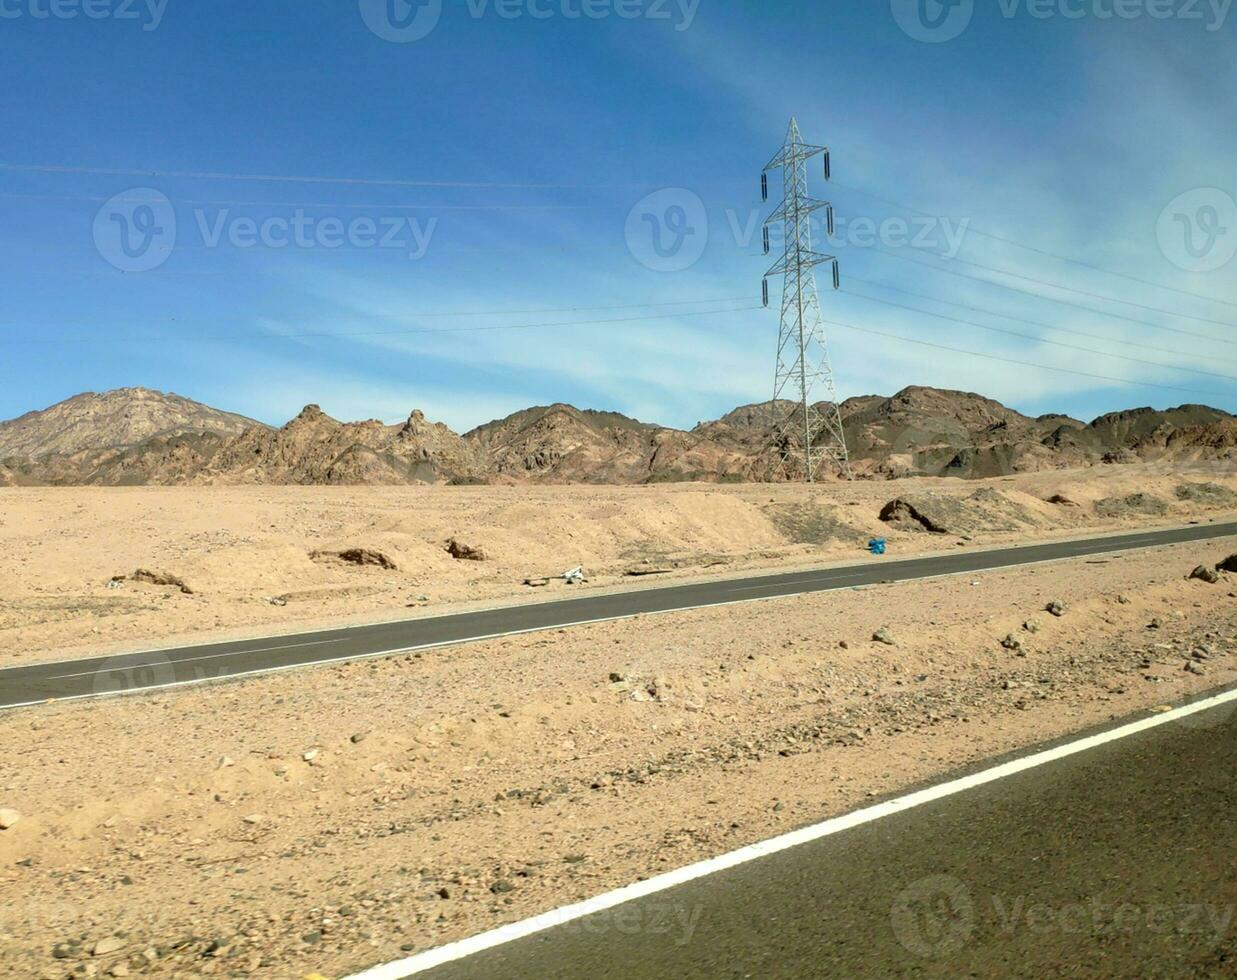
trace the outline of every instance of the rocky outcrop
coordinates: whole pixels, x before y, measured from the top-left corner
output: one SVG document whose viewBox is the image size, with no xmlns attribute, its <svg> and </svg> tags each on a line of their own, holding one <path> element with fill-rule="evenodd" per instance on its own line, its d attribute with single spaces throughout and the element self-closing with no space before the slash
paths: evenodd
<svg viewBox="0 0 1237 980">
<path fill-rule="evenodd" d="M 0 457 L 0 485 L 226 483 L 360 485 L 507 482 L 632 484 L 690 481 L 739 482 L 786 479 L 784 459 L 797 460 L 801 450 L 793 403 L 748 404 L 687 431 L 646 423 L 617 413 L 583 410 L 562 403 L 523 410 L 460 435 L 414 410 L 403 424 L 337 421 L 312 404 L 278 429 L 141 388 L 103 394 L 87 395 L 0 426 L 0 443 L 39 450 Z M 855 474 L 864 479 L 893 479 L 921 475 L 973 478 L 1119 462 L 1237 459 L 1237 419 L 1221 410 L 1189 405 L 1163 411 L 1140 409 L 1106 415 L 1089 424 L 1062 415 L 1026 416 L 975 393 L 911 387 L 891 397 L 865 396 L 849 399 L 838 406 Z M 125 403 L 134 406 L 132 423 L 74 424 L 71 436 L 56 436 L 54 418 L 114 418 Z M 125 442 L 151 429 L 160 430 L 130 445 Z M 830 413 L 833 406 L 820 402 L 816 410 Z"/>
</svg>

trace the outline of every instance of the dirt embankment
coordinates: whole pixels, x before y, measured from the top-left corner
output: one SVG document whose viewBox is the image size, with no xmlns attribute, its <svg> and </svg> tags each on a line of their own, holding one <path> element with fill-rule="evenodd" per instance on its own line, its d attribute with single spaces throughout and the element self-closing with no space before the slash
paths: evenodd
<svg viewBox="0 0 1237 980">
<path fill-rule="evenodd" d="M 1237 476 L 1214 465 L 1170 474 L 1141 466 L 1034 474 L 977 482 L 923 479 L 877 484 L 801 486 L 234 488 L 114 488 L 6 489 L 0 499 L 0 659 L 3 665 L 237 635 L 296 630 L 331 623 L 403 618 L 471 604 L 511 601 L 719 574 L 864 559 L 870 537 L 887 537 L 890 557 L 1231 516 L 1237 506 Z M 561 573 L 582 566 L 587 582 L 567 586 Z"/>
</svg>

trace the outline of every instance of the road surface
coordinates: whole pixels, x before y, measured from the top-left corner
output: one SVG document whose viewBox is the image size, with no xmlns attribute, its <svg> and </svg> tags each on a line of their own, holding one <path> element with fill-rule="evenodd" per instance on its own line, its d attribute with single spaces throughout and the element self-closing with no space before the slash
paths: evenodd
<svg viewBox="0 0 1237 980">
<path fill-rule="evenodd" d="M 1225 704 L 743 864 L 416 974 L 419 980 L 548 980 L 587 977 L 591 980 L 863 977 L 1237 977 L 1237 700 Z M 395 963 L 387 977 L 408 975 Z"/>
<path fill-rule="evenodd" d="M 1237 523 L 1205 525 L 902 560 L 876 558 L 854 565 L 605 594 L 585 594 L 578 598 L 525 604 L 382 624 L 208 644 L 156 651 L 14 667 L 0 670 L 0 709 L 35 704 L 52 699 L 81 698 L 230 678 L 307 665 L 359 659 L 604 620 L 928 577 L 979 572 L 990 569 L 1236 535 Z"/>
</svg>

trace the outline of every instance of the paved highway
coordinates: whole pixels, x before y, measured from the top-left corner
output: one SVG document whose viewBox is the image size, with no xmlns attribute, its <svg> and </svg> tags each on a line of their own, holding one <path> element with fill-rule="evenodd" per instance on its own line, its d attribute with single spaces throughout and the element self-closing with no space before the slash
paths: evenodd
<svg viewBox="0 0 1237 980">
<path fill-rule="evenodd" d="M 871 559 L 855 565 L 605 594 L 586 594 L 574 599 L 532 603 L 383 624 L 209 644 L 133 654 L 28 665 L 0 670 L 0 709 L 35 704 L 49 700 L 100 696 L 134 690 L 212 681 L 299 666 L 379 656 L 512 634 L 669 611 L 846 588 L 862 585 L 982 571 L 990 569 L 1237 535 L 1237 523 L 1195 526 L 975 552 L 946 554 L 906 560 Z"/>
<path fill-rule="evenodd" d="M 1237 701 L 1222 695 L 1196 714 L 1136 722 L 1137 732 L 1095 744 L 1058 746 L 1069 754 L 1023 770 L 1025 755 L 1006 764 L 1013 773 L 642 897 L 422 971 L 416 958 L 367 971 L 353 980 L 394 980 L 414 973 L 429 980 L 575 980 L 617 980 L 753 978 L 980 977 L 1237 977 Z"/>
</svg>

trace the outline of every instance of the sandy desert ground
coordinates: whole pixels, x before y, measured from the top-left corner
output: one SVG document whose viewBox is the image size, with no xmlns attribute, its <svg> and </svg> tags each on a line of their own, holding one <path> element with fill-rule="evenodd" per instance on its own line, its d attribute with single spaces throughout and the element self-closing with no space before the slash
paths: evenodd
<svg viewBox="0 0 1237 980">
<path fill-rule="evenodd" d="M 337 977 L 812 822 L 962 765 L 1237 680 L 1237 575 L 1209 584 L 1186 576 L 1237 551 L 1237 537 L 1131 553 L 578 627 L 411 655 L 106 701 L 56 704 L 0 714 L 0 806 L 22 814 L 0 839 L 0 977 L 176 976 Z M 853 557 L 885 499 L 912 491 L 898 487 L 485 491 L 24 491 L 3 497 L 7 663 L 59 654 L 76 631 L 78 646 L 150 642 L 163 632 L 291 626 L 290 616 L 396 616 L 419 589 L 436 605 L 526 597 L 522 578 L 575 560 L 595 568 L 593 583 L 616 585 L 631 562 L 683 563 L 675 575 L 701 575 L 706 561 L 729 559 L 719 570 Z M 1050 474 L 993 484 L 1041 523 L 958 535 L 889 532 L 893 553 L 1129 526 L 1134 519 L 1096 520 L 1094 500 L 1143 493 L 1173 501 L 1160 523 L 1232 516 L 1175 498 L 1181 482 L 1235 483 L 1222 474 Z M 802 543 L 773 514 L 807 497 L 847 519 L 845 534 Z M 306 549 L 379 547 L 399 556 L 399 571 L 308 560 Z M 152 565 L 181 573 L 194 592 L 99 580 Z M 358 581 L 376 592 L 284 607 L 264 600 L 281 589 L 354 589 Z M 487 562 L 462 562 L 439 553 L 452 534 L 489 550 Z M 709 910 L 667 911 L 665 920 L 628 926 L 687 931 Z M 69 607 L 70 597 L 141 602 L 120 612 Z M 925 481 L 911 490 L 970 495 L 979 486 Z M 59 612 L 36 625 L 23 622 L 37 598 Z M 1045 503 L 1059 492 L 1078 506 Z M 871 640 L 885 626 L 893 645 Z"/>
<path fill-rule="evenodd" d="M 1032 474 L 985 481 L 931 479 L 819 486 L 495 487 L 334 488 L 306 487 L 6 489 L 0 492 L 0 665 L 299 630 L 319 625 L 405 618 L 473 605 L 554 597 L 583 588 L 625 588 L 756 569 L 776 570 L 863 558 L 869 537 L 887 537 L 890 557 L 1209 519 L 1237 512 L 1237 473 L 1220 463 L 1168 472 L 1146 464 Z M 880 508 L 895 497 L 957 502 L 947 535 L 880 522 Z M 579 564 L 589 576 L 586 586 L 526 586 L 525 579 L 553 576 Z M 396 567 L 355 565 L 330 556 L 355 547 L 382 552 Z M 138 569 L 181 579 L 191 591 L 132 579 Z M 451 539 L 484 552 L 485 561 L 455 559 L 444 548 Z M 1143 503 L 1130 509 L 1124 499 L 1141 494 Z M 1205 489 L 1181 500 L 1181 487 Z M 1057 494 L 1070 503 L 1048 503 Z"/>
<path fill-rule="evenodd" d="M 339 976 L 814 821 L 960 765 L 1237 679 L 1237 576 L 1212 584 L 1185 579 L 1191 567 L 1237 550 L 1237 538 L 1142 553 L 647 618 L 150 696 L 51 706 L 0 715 L 0 801 L 24 816 L 0 837 L 0 977 L 114 975 Z M 890 629 L 895 646 L 869 640 L 880 625 Z M 1042 611 L 1053 598 L 1067 605 L 1060 619 Z M 1000 645 L 1011 632 L 1024 644 L 1019 652 Z"/>
</svg>

